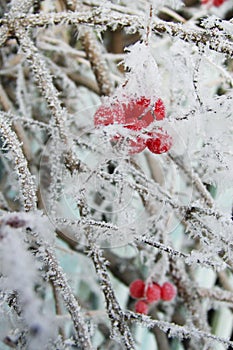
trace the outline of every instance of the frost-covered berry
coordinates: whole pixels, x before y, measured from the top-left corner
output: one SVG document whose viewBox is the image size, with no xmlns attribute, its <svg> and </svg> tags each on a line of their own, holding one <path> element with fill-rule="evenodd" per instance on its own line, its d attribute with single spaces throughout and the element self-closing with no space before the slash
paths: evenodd
<svg viewBox="0 0 233 350">
<path fill-rule="evenodd" d="M 130 130 L 132 130 L 132 133 L 129 133 L 126 144 L 127 144 L 129 154 L 133 154 L 142 152 L 146 147 L 146 141 L 144 137 L 140 136 L 136 132 L 141 130 L 144 127 L 146 127 L 145 122 L 141 120 L 137 120 L 135 123 L 135 124 L 124 125 L 124 127 Z M 118 137 L 118 141 L 121 140 L 124 142 L 124 137 L 120 137 L 122 136 Z"/>
<path fill-rule="evenodd" d="M 142 127 L 146 127 L 151 124 L 154 120 L 154 117 L 152 111 L 151 113 L 150 103 L 151 103 L 150 99 L 148 99 L 144 97 L 140 97 L 140 98 L 133 99 L 129 99 L 128 103 L 124 104 L 125 122 L 126 125 L 137 125 L 142 128 Z"/>
<path fill-rule="evenodd" d="M 142 298 L 144 296 L 145 284 L 143 280 L 139 279 L 138 279 L 134 281 L 130 284 L 130 293 L 131 297 L 136 298 Z"/>
<path fill-rule="evenodd" d="M 145 314 L 147 315 L 148 313 L 148 306 L 146 302 L 142 300 L 140 300 L 136 302 L 135 307 L 135 311 L 136 313 Z"/>
<path fill-rule="evenodd" d="M 101 105 L 97 110 L 94 116 L 94 124 L 96 127 L 101 126 L 107 126 L 115 123 L 117 124 L 121 124 L 125 122 L 124 116 L 123 109 L 120 104 L 116 104 L 108 105 Z"/>
<path fill-rule="evenodd" d="M 227 0 L 201 0 L 201 3 L 202 5 L 207 4 L 211 6 L 219 7 Z"/>
<path fill-rule="evenodd" d="M 128 153 L 133 154 L 142 152 L 146 147 L 146 141 L 140 132 L 144 128 L 148 127 L 154 120 L 158 121 L 164 119 L 165 115 L 165 107 L 163 102 L 160 98 L 154 103 L 149 99 L 143 96 L 136 98 L 127 98 L 126 96 L 123 102 L 116 100 L 110 103 L 110 101 L 105 105 L 100 106 L 97 110 L 94 117 L 94 123 L 96 127 L 117 124 L 121 125 L 127 129 L 132 130 L 132 132 L 129 131 L 129 135 L 121 136 L 118 131 L 117 135 L 113 136 L 112 141 L 121 146 L 121 144 L 128 147 Z M 153 153 L 162 153 L 165 151 L 157 146 L 158 152 Z M 149 140 L 147 144 L 151 144 Z"/>
<path fill-rule="evenodd" d="M 165 107 L 163 102 L 160 98 L 154 103 L 149 99 L 143 96 L 138 98 L 129 100 L 128 104 L 126 104 L 124 109 L 125 111 L 125 115 L 126 123 L 134 124 L 138 122 L 142 122 L 141 127 L 146 127 L 150 125 L 154 120 L 160 120 L 164 119 L 165 115 Z"/>
<path fill-rule="evenodd" d="M 149 138 L 146 141 L 146 145 L 149 150 L 153 153 L 157 154 L 161 154 L 167 152 L 171 148 L 172 144 L 172 140 L 171 136 L 161 129 L 162 130 L 158 132 L 148 133 Z"/>
<path fill-rule="evenodd" d="M 132 133 L 133 134 L 130 133 L 126 138 L 118 134 L 114 136 L 111 140 L 114 144 L 119 145 L 121 146 L 119 147 L 127 147 L 127 150 L 130 155 L 131 155 L 142 152 L 146 147 L 146 142 L 145 138 L 137 135 L 138 134 Z"/>
<path fill-rule="evenodd" d="M 144 120 L 143 120 L 138 119 L 133 122 L 134 123 L 129 124 L 125 124 L 124 127 L 131 130 L 136 131 L 138 131 L 146 127 L 147 127 L 147 122 Z"/>
<path fill-rule="evenodd" d="M 154 111 L 156 118 L 156 120 L 163 120 L 165 117 L 165 107 L 163 101 L 159 98 L 156 102 L 155 104 Z"/>
<path fill-rule="evenodd" d="M 155 283 L 153 283 L 148 285 L 145 293 L 145 297 L 147 302 L 150 303 L 157 301 L 161 298 L 161 289 L 159 285 Z"/>
<path fill-rule="evenodd" d="M 137 137 L 133 139 L 130 138 L 127 143 L 128 147 L 128 151 L 130 155 L 142 152 L 146 147 L 145 139 L 139 136 L 135 136 Z"/>
<path fill-rule="evenodd" d="M 166 282 L 162 285 L 161 290 L 161 298 L 165 301 L 169 301 L 175 298 L 177 292 L 176 288 L 173 284 L 169 282 Z"/>
<path fill-rule="evenodd" d="M 213 0 L 213 5 L 216 7 L 218 7 L 222 5 L 225 1 L 226 0 Z"/>
<path fill-rule="evenodd" d="M 94 118 L 94 122 L 95 126 L 106 126 L 112 124 L 122 124 L 127 127 L 132 128 L 135 130 L 140 130 L 145 127 L 149 126 L 154 120 L 160 120 L 164 119 L 165 115 L 165 107 L 163 102 L 160 98 L 153 104 L 150 99 L 143 96 L 136 98 L 130 98 L 130 97 L 123 102 L 116 100 L 108 105 L 103 105 L 98 108 L 95 114 Z"/>
</svg>

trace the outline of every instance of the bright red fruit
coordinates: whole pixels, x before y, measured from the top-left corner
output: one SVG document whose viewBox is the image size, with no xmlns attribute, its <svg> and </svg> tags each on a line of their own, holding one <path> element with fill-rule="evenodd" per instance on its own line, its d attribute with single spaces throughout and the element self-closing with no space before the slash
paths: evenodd
<svg viewBox="0 0 233 350">
<path fill-rule="evenodd" d="M 150 149 L 150 147 L 154 147 L 148 139 L 149 146 L 147 146 L 145 138 L 136 133 L 142 129 L 147 127 L 155 120 L 162 120 L 165 116 L 165 107 L 162 100 L 159 98 L 153 106 L 150 99 L 143 97 L 139 97 L 141 98 L 129 99 L 128 103 L 120 102 L 116 100 L 109 106 L 105 105 L 100 106 L 97 110 L 94 117 L 94 122 L 95 126 L 106 126 L 112 124 L 119 124 L 128 129 L 133 131 L 125 142 L 125 136 L 117 135 L 112 138 L 112 141 L 119 143 L 121 142 L 127 146 L 129 154 L 133 154 L 142 152 L 146 146 Z M 156 146 L 157 152 L 153 153 L 161 153 L 165 152 L 164 145 L 160 147 L 157 145 L 158 141 L 157 141 Z M 155 142 L 153 139 L 152 144 Z"/>
<path fill-rule="evenodd" d="M 144 296 L 145 284 L 143 280 L 139 279 L 134 281 L 130 284 L 130 293 L 131 297 L 136 298 L 142 298 Z"/>
<path fill-rule="evenodd" d="M 146 121 L 141 119 L 137 119 L 134 123 L 129 124 L 125 124 L 124 127 L 131 130 L 138 131 L 142 129 L 142 128 L 146 128 L 147 127 L 147 123 Z"/>
<path fill-rule="evenodd" d="M 147 316 L 148 312 L 148 306 L 146 302 L 141 300 L 140 300 L 136 302 L 135 307 L 135 312 L 137 313 L 146 314 Z"/>
<path fill-rule="evenodd" d="M 172 283 L 166 282 L 162 285 L 161 290 L 161 298 L 165 301 L 169 301 L 175 298 L 177 292 L 176 288 Z"/>
<path fill-rule="evenodd" d="M 138 99 L 133 99 L 129 100 L 128 104 L 123 104 L 123 107 L 125 115 L 125 123 L 123 124 L 129 125 L 133 125 L 137 124 L 142 127 L 146 127 L 151 124 L 154 120 L 154 116 L 151 112 L 150 103 L 150 99 L 147 99 L 143 97 L 142 97 Z"/>
<path fill-rule="evenodd" d="M 129 135 L 128 138 L 124 139 L 124 137 L 118 134 L 112 138 L 112 141 L 118 144 L 122 144 L 121 143 L 126 146 L 129 154 L 134 154 L 142 152 L 146 147 L 146 143 L 145 138 L 135 135 Z"/>
<path fill-rule="evenodd" d="M 212 5 L 216 7 L 220 7 L 226 0 L 201 0 L 201 3 L 202 5 L 207 4 L 209 3 L 210 5 L 211 7 Z"/>
<path fill-rule="evenodd" d="M 152 153 L 159 154 L 167 152 L 171 147 L 172 145 L 172 138 L 165 132 L 161 129 L 162 130 L 158 132 L 148 133 L 148 136 L 150 136 L 146 141 L 146 145 L 147 147 Z"/>
<path fill-rule="evenodd" d="M 130 139 L 127 141 L 129 154 L 134 154 L 142 152 L 146 147 L 145 139 L 141 137 L 137 136 L 135 140 L 134 139 Z"/>
<path fill-rule="evenodd" d="M 127 143 L 129 150 L 129 154 L 133 154 L 142 152 L 146 147 L 146 142 L 145 138 L 132 134 L 133 135 L 129 135 L 129 139 L 128 139 Z M 136 124 L 132 124 L 124 125 L 125 128 L 135 131 L 139 131 L 143 128 L 147 126 L 146 125 L 145 121 L 141 120 L 138 120 L 134 123 Z"/>
<path fill-rule="evenodd" d="M 165 107 L 163 101 L 160 99 L 159 98 L 155 104 L 154 112 L 156 117 L 156 120 L 161 120 L 165 118 Z"/>
<path fill-rule="evenodd" d="M 161 288 L 158 284 L 154 283 L 150 284 L 149 284 L 146 290 L 145 294 L 146 300 L 149 303 L 153 303 L 151 302 L 158 301 L 161 297 Z"/>
<path fill-rule="evenodd" d="M 123 110 L 120 104 L 115 103 L 110 106 L 102 105 L 98 108 L 95 114 L 94 119 L 94 125 L 97 126 L 105 126 L 116 123 L 121 124 L 125 122 Z"/>
<path fill-rule="evenodd" d="M 117 124 L 122 124 L 128 127 L 133 125 L 137 128 L 133 130 L 140 130 L 144 127 L 149 126 L 155 119 L 160 120 L 164 119 L 165 115 L 165 107 L 162 100 L 158 99 L 154 105 L 151 104 L 151 100 L 144 97 L 142 97 L 135 99 L 129 99 L 128 103 L 124 103 L 117 101 L 113 102 L 110 106 L 103 105 L 98 108 L 95 114 L 94 119 L 94 123 L 96 127 L 100 125 L 104 126 L 116 123 Z"/>
<path fill-rule="evenodd" d="M 213 0 L 213 5 L 216 7 L 218 7 L 222 5 L 225 1 L 226 0 Z"/>
</svg>

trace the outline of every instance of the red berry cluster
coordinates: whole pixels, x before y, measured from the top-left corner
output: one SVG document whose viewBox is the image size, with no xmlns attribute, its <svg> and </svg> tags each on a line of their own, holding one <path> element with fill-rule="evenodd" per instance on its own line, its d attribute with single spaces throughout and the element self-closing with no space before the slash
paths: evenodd
<svg viewBox="0 0 233 350">
<path fill-rule="evenodd" d="M 176 294 L 176 288 L 173 284 L 169 282 L 165 282 L 162 286 L 154 282 L 146 285 L 144 281 L 140 279 L 137 279 L 130 284 L 130 295 L 132 298 L 139 299 L 135 305 L 135 310 L 137 313 L 148 314 L 148 305 L 161 299 L 164 301 L 170 301 L 175 298 Z"/>
<path fill-rule="evenodd" d="M 143 97 L 138 98 L 130 98 L 127 103 L 116 100 L 110 106 L 104 105 L 100 106 L 96 112 L 94 118 L 94 123 L 96 127 L 101 126 L 105 126 L 113 124 L 120 124 L 125 128 L 133 131 L 134 138 L 131 137 L 127 142 L 130 154 L 140 153 L 147 147 L 152 153 L 159 154 L 166 152 L 172 147 L 172 138 L 160 127 L 159 131 L 147 132 L 143 137 L 141 133 L 142 129 L 147 127 L 155 120 L 159 121 L 165 119 L 165 107 L 163 101 L 159 99 L 153 104 L 150 99 Z M 123 140 L 122 136 L 117 134 L 113 139 L 116 142 Z"/>
<path fill-rule="evenodd" d="M 201 0 L 201 2 L 202 6 L 203 4 L 207 4 L 211 6 L 219 7 L 227 0 Z"/>
</svg>

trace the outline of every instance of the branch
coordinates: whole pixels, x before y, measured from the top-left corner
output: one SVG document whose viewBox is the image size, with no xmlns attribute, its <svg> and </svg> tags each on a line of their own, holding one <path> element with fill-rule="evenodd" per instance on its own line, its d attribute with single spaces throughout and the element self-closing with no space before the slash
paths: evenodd
<svg viewBox="0 0 233 350">
<path fill-rule="evenodd" d="M 193 170 L 188 168 L 184 163 L 180 157 L 175 157 L 170 151 L 169 156 L 169 158 L 180 168 L 181 168 L 186 175 L 192 182 L 196 189 L 209 207 L 214 207 L 214 201 L 212 197 L 202 182 L 198 174 L 193 171 Z"/>
<path fill-rule="evenodd" d="M 233 292 L 228 291 L 218 288 L 220 289 L 214 288 L 216 289 L 199 288 L 197 291 L 197 293 L 201 298 L 205 298 L 212 299 L 215 301 L 223 302 L 233 304 Z"/>
<path fill-rule="evenodd" d="M 89 247 L 90 251 L 90 256 L 94 264 L 99 280 L 105 299 L 108 316 L 112 325 L 113 332 L 116 331 L 120 334 L 122 344 L 124 345 L 125 349 L 131 350 L 135 349 L 135 345 L 131 334 L 128 326 L 125 321 L 124 314 L 117 300 L 111 284 L 111 283 L 106 267 L 108 262 L 103 256 L 101 251 L 95 246 L 92 245 Z"/>
<path fill-rule="evenodd" d="M 188 339 L 192 338 L 199 339 L 208 339 L 225 345 L 230 348 L 233 347 L 233 342 L 229 340 L 212 334 L 207 332 L 202 331 L 194 327 L 190 328 L 189 327 L 181 326 L 169 322 L 157 320 L 153 320 L 147 316 L 141 315 L 131 312 L 127 312 L 126 317 L 132 322 L 136 322 L 144 325 L 149 328 L 158 327 L 165 332 L 171 337 L 177 337 L 181 339 L 185 338 Z"/>
<path fill-rule="evenodd" d="M 11 7 L 9 13 L 4 17 L 14 21 L 14 17 L 18 14 L 28 13 L 33 4 L 33 0 L 12 0 L 11 3 Z M 14 33 L 14 25 L 12 22 L 12 26 L 7 25 L 9 24 L 4 24 L 0 29 L 0 47 L 3 46 L 8 38 L 9 37 Z"/>
<path fill-rule="evenodd" d="M 47 68 L 44 60 L 42 56 L 29 37 L 27 33 L 24 29 L 17 28 L 16 33 L 20 43 L 22 49 L 25 54 L 27 59 L 31 65 L 32 71 L 33 69 L 34 76 L 43 96 L 45 99 L 52 114 L 54 118 L 59 131 L 60 136 L 62 141 L 66 144 L 68 144 L 68 133 L 66 129 L 65 123 L 68 118 L 67 113 L 65 109 L 61 107 L 61 104 L 58 98 L 58 92 L 53 83 L 51 74 Z"/>
<path fill-rule="evenodd" d="M 88 350 L 93 349 L 89 337 L 88 331 L 80 311 L 80 307 L 73 295 L 71 289 L 51 248 L 47 247 L 46 249 L 44 258 L 50 268 L 50 272 L 49 276 L 56 290 L 62 294 L 64 302 L 71 315 L 78 338 L 79 343 L 83 346 L 81 347 Z M 25 211 L 32 211 L 36 210 L 37 202 L 35 186 L 32 176 L 27 166 L 27 161 L 23 153 L 15 132 L 11 130 L 9 125 L 2 114 L 0 114 L 0 127 L 2 135 L 7 145 L 12 152 L 14 157 L 15 167 L 19 177 L 19 181 L 24 201 L 24 207 Z"/>
<path fill-rule="evenodd" d="M 188 275 L 182 261 L 177 261 L 171 257 L 170 259 L 171 275 L 173 280 L 175 284 L 178 289 L 178 295 L 182 300 L 188 311 L 191 317 L 191 320 L 195 326 L 201 329 L 208 331 L 209 327 L 207 322 L 206 313 L 203 306 L 202 301 L 198 296 L 197 291 L 198 289 L 195 283 Z"/>
<path fill-rule="evenodd" d="M 33 27 L 42 27 L 53 24 L 57 25 L 60 24 L 74 25 L 83 24 L 91 26 L 103 26 L 103 28 L 111 28 L 111 30 L 115 30 L 120 27 L 125 28 L 129 28 L 136 32 L 144 29 L 144 16 L 133 15 L 129 15 L 112 11 L 107 12 L 81 11 L 70 13 L 65 12 L 44 14 L 31 14 L 27 16 L 14 16 L 14 19 L 6 17 L 0 20 L 0 24 L 6 27 L 14 29 L 15 25 L 26 28 Z M 233 46 L 232 42 L 222 35 L 221 31 L 217 29 L 214 36 L 213 31 L 199 28 L 188 28 L 186 24 L 168 22 L 157 19 L 151 23 L 152 32 L 169 35 L 171 37 L 177 37 L 182 40 L 199 46 L 200 43 L 214 51 L 223 53 L 233 58 Z"/>
<path fill-rule="evenodd" d="M 79 305 L 73 294 L 66 277 L 60 266 L 52 248 L 46 240 L 50 241 L 48 234 L 49 229 L 43 227 L 45 226 L 49 226 L 47 219 L 43 220 L 43 218 L 37 211 L 32 214 L 18 213 L 7 214 L 1 217 L 0 225 L 2 237 L 4 237 L 4 232 L 2 228 L 8 227 L 14 230 L 16 236 L 19 241 L 20 242 L 25 236 L 19 234 L 15 229 L 20 228 L 26 230 L 27 239 L 27 243 L 35 247 L 38 259 L 43 260 L 46 266 L 46 274 L 52 283 L 55 290 L 62 295 L 64 303 L 71 316 L 76 334 L 77 345 L 81 345 L 82 349 L 89 350 L 93 350 L 90 339 L 89 331 L 86 324 Z M 18 258 L 23 256 L 21 252 L 19 255 L 15 254 Z M 16 246 L 18 246 L 19 242 L 15 242 Z M 22 261 L 28 263 L 28 259 Z M 21 288 L 25 288 L 23 284 Z M 30 276 L 31 280 L 32 276 Z"/>
<path fill-rule="evenodd" d="M 218 269 L 222 264 L 223 263 L 213 262 L 208 260 L 204 258 L 202 259 L 199 253 L 199 257 L 195 257 L 195 254 L 186 254 L 182 252 L 178 251 L 173 248 L 162 243 L 158 242 L 153 239 L 146 237 L 144 237 L 136 240 L 149 245 L 167 253 L 168 253 L 168 255 L 175 259 L 183 258 L 182 259 L 188 264 L 194 263 L 204 265 L 210 268 Z"/>
<path fill-rule="evenodd" d="M 51 248 L 46 248 L 45 253 L 44 260 L 47 264 L 49 269 L 48 276 L 53 284 L 56 291 L 61 294 L 66 307 L 71 316 L 73 323 L 77 336 L 77 344 L 81 346 L 83 350 L 84 349 L 89 350 L 93 349 L 91 343 L 89 334 L 87 326 L 81 312 L 80 306 L 75 298 L 66 278 L 53 252 Z"/>
<path fill-rule="evenodd" d="M 11 129 L 10 124 L 6 119 L 5 115 L 0 112 L 0 124 L 1 136 L 5 142 L 5 143 L 8 148 L 12 153 L 16 171 L 19 180 L 20 190 L 22 197 L 25 211 L 36 210 L 37 206 L 37 201 L 35 181 L 28 168 L 28 163 L 26 159 L 22 150 L 21 145 L 19 141 L 15 132 Z"/>
<path fill-rule="evenodd" d="M 103 57 L 103 53 L 101 52 L 100 45 L 95 37 L 94 33 L 93 33 L 92 29 L 88 28 L 86 28 L 82 30 L 83 34 L 82 34 L 81 38 L 87 57 L 90 62 L 98 84 L 100 90 L 100 94 L 103 95 L 109 95 L 113 92 L 113 88 L 110 77 L 108 68 L 106 63 Z"/>
</svg>

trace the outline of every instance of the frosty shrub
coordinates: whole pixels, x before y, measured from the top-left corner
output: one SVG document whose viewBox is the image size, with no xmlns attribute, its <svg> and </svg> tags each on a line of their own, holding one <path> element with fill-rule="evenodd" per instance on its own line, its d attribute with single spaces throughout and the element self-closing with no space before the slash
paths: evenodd
<svg viewBox="0 0 233 350">
<path fill-rule="evenodd" d="M 179 0 L 56 0 L 2 0 L 0 10 L 0 138 L 1 142 L 0 181 L 0 349 L 44 350 L 135 349 L 139 350 L 232 349 L 233 303 L 233 224 L 232 220 L 233 178 L 233 36 L 233 1 Z"/>
</svg>

